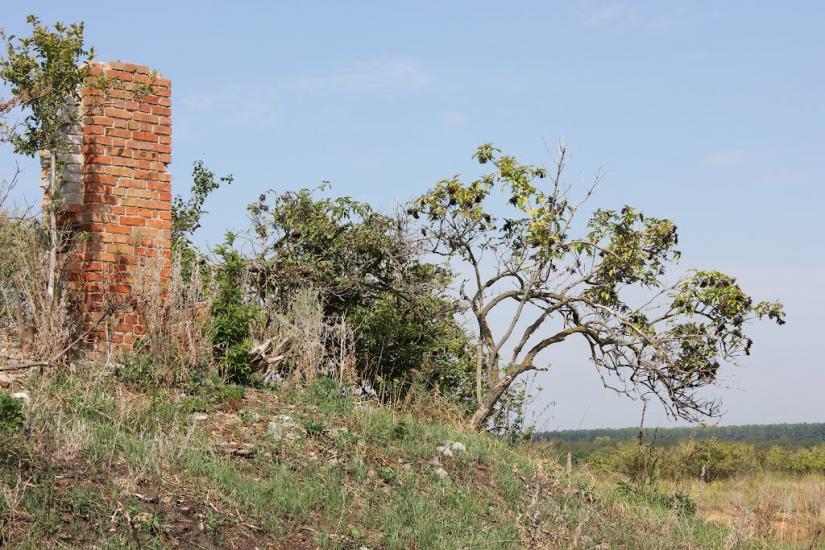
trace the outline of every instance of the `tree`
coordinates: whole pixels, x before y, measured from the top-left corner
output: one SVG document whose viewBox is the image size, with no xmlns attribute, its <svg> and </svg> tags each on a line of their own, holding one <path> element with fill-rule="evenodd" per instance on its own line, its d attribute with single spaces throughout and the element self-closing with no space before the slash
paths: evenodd
<svg viewBox="0 0 825 550">
<path fill-rule="evenodd" d="M 617 210 L 596 209 L 583 230 L 576 225 L 582 208 L 600 180 L 599 176 L 576 202 L 562 179 L 568 153 L 562 143 L 553 172 L 523 163 L 488 144 L 480 147 L 473 157 L 482 165 L 492 165 L 492 172 L 466 184 L 457 176 L 438 182 L 434 189 L 413 202 L 407 213 L 423 220 L 422 230 L 432 252 L 465 266 L 471 274 L 457 290 L 477 324 L 476 389 L 478 405 L 471 422 L 477 427 L 483 426 L 510 385 L 523 373 L 541 368 L 538 355 L 573 336 L 587 341 L 590 356 L 605 386 L 627 395 L 651 393 L 657 396 L 671 416 L 692 420 L 719 415 L 720 402 L 699 396 L 699 390 L 716 381 L 720 364 L 733 362 L 751 351 L 752 342 L 743 329 L 754 318 L 768 317 L 783 325 L 785 317 L 780 303 L 755 302 L 739 288 L 734 278 L 716 271 L 694 270 L 670 283 L 665 278 L 667 269 L 679 259 L 677 228 L 671 220 L 647 217 L 629 205 Z M 492 206 L 496 188 L 507 194 L 507 212 L 499 216 Z M 491 317 L 505 311 L 505 304 L 510 304 L 503 330 L 494 330 Z"/>
<path fill-rule="evenodd" d="M 80 86 L 91 77 L 89 63 L 94 53 L 83 48 L 83 23 L 66 26 L 58 22 L 52 30 L 42 24 L 36 16 L 29 16 L 26 21 L 32 25 L 32 35 L 15 41 L 13 36 L 7 40 L 7 57 L 0 61 L 0 78 L 9 84 L 14 99 L 6 104 L 7 109 L 15 106 L 28 111 L 21 128 L 7 128 L 6 138 L 13 146 L 16 153 L 32 157 L 43 150 L 48 156 L 48 171 L 45 192 L 46 218 L 50 239 L 49 274 L 46 292 L 50 303 L 54 303 L 57 255 L 60 244 L 57 215 L 61 183 L 60 155 L 69 151 L 71 146 L 66 130 L 78 121 L 79 114 L 75 106 L 80 102 Z"/>
<path fill-rule="evenodd" d="M 113 90 L 124 90 L 121 80 L 103 75 L 93 75 L 92 65 L 94 50 L 84 48 L 84 24 L 80 23 L 67 25 L 58 22 L 51 29 L 32 14 L 26 20 L 33 27 L 31 36 L 19 38 L 0 33 L 0 37 L 6 41 L 6 56 L 0 60 L 0 80 L 9 85 L 12 97 L 9 101 L 0 101 L 0 113 L 7 114 L 15 109 L 24 114 L 23 122 L 14 125 L 2 124 L 2 140 L 10 143 L 18 154 L 33 157 L 39 154 L 46 156 L 47 175 L 44 190 L 44 214 L 49 240 L 49 268 L 46 292 L 49 308 L 56 304 L 57 256 L 65 242 L 58 218 L 61 202 L 62 172 L 66 155 L 72 152 L 73 144 L 69 136 L 70 130 L 87 114 L 103 107 L 111 99 Z M 120 101 L 139 100 L 152 92 L 153 75 L 148 83 L 139 85 L 125 94 Z M 81 91 L 85 88 L 93 91 L 85 101 L 81 101 Z"/>
<path fill-rule="evenodd" d="M 210 194 L 225 184 L 230 185 L 234 180 L 233 175 L 227 175 L 217 178 L 214 173 L 206 167 L 202 161 L 197 161 L 193 164 L 192 181 L 189 198 L 185 198 L 180 195 L 176 195 L 172 203 L 172 225 L 171 236 L 172 246 L 178 253 L 192 252 L 192 245 L 191 238 L 193 234 L 201 225 L 201 219 L 207 212 L 204 208 L 206 200 Z"/>
</svg>

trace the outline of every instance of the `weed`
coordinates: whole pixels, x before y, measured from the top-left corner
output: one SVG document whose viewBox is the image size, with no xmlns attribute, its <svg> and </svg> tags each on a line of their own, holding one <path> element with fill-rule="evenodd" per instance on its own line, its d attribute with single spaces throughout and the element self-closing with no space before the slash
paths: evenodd
<svg viewBox="0 0 825 550">
<path fill-rule="evenodd" d="M 409 434 L 409 428 L 406 423 L 402 420 L 397 423 L 393 429 L 392 434 L 393 439 L 397 441 L 404 440 Z"/>
<path fill-rule="evenodd" d="M 16 431 L 22 425 L 23 419 L 23 404 L 21 400 L 11 397 L 6 391 L 0 391 L 0 435 Z"/>
<path fill-rule="evenodd" d="M 327 428 L 324 422 L 313 419 L 308 419 L 302 422 L 302 427 L 309 436 L 314 437 L 319 437 L 323 436 Z"/>
</svg>

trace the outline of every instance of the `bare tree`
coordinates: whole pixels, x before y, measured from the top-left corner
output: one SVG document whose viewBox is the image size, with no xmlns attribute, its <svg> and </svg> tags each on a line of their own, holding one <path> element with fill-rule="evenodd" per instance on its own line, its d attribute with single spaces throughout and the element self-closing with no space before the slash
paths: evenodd
<svg viewBox="0 0 825 550">
<path fill-rule="evenodd" d="M 719 401 L 702 398 L 697 391 L 716 380 L 720 363 L 733 362 L 743 354 L 749 354 L 752 343 L 742 329 L 753 318 L 767 316 L 783 324 L 782 304 L 767 302 L 754 303 L 728 275 L 714 271 L 692 271 L 669 285 L 664 279 L 667 267 L 679 260 L 677 228 L 671 220 L 648 217 L 628 205 L 617 211 L 596 209 L 583 228 L 578 225 L 578 216 L 602 177 L 598 176 L 576 201 L 562 178 L 569 154 L 561 143 L 553 171 L 527 165 L 487 144 L 479 148 L 474 157 L 481 165 L 492 165 L 494 171 L 470 183 L 462 183 L 458 176 L 438 182 L 433 190 L 416 200 L 407 212 L 415 218 L 424 217 L 422 230 L 432 252 L 465 266 L 471 274 L 456 290 L 476 321 L 478 344 L 476 390 L 478 405 L 471 422 L 482 427 L 512 383 L 525 372 L 540 369 L 539 355 L 571 337 L 582 338 L 588 345 L 591 358 L 605 385 L 623 394 L 653 393 L 659 398 L 670 415 L 692 420 L 720 414 Z M 497 188 L 508 198 L 505 215 L 491 205 L 499 195 Z M 492 318 L 506 316 L 503 329 L 495 330 Z"/>
</svg>

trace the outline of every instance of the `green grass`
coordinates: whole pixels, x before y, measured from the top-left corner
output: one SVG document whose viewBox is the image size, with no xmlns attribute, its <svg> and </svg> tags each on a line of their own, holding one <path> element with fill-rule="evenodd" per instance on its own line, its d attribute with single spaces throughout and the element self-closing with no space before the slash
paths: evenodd
<svg viewBox="0 0 825 550">
<path fill-rule="evenodd" d="M 566 475 L 553 460 L 539 460 L 528 447 L 514 447 L 497 438 L 468 431 L 463 426 L 424 421 L 419 414 L 400 413 L 372 404 L 358 403 L 328 379 L 305 388 L 273 392 L 217 386 L 206 392 L 185 393 L 124 383 L 114 377 L 55 376 L 49 379 L 30 378 L 27 388 L 34 401 L 0 454 L 0 542 L 24 548 L 78 541 L 89 547 L 167 547 L 177 544 L 207 546 L 279 545 L 300 548 L 536 548 L 541 547 L 722 548 L 729 530 L 677 510 L 671 494 L 642 494 L 580 474 Z M 436 475 L 438 447 L 447 441 L 460 441 L 468 450 L 439 461 L 447 474 L 445 480 Z M 273 437 L 267 425 L 281 414 L 294 419 L 286 437 Z M 192 412 L 207 412 L 206 421 L 193 421 Z"/>
</svg>

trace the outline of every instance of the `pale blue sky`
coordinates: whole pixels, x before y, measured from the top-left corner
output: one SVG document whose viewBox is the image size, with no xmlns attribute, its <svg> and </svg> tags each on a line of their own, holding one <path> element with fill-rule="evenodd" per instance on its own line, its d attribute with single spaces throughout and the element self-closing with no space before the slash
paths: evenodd
<svg viewBox="0 0 825 550">
<path fill-rule="evenodd" d="M 730 270 L 753 295 L 786 301 L 790 323 L 783 327 L 757 327 L 754 354 L 744 368 L 728 372 L 734 387 L 722 391 L 729 411 L 723 422 L 825 421 L 825 362 L 818 347 L 824 327 L 825 241 L 820 221 L 825 195 L 825 39 L 825 4 L 818 2 L 371 2 L 130 2 L 3 0 L 1 25 L 9 32 L 25 32 L 24 15 L 35 12 L 47 22 L 84 20 L 99 60 L 119 59 L 152 66 L 173 81 L 173 175 L 177 191 L 187 188 L 192 162 L 202 158 L 215 172 L 235 174 L 236 183 L 211 199 L 202 240 L 216 242 L 226 228 L 244 226 L 244 206 L 266 188 L 289 189 L 331 180 L 334 191 L 388 207 L 421 193 L 442 177 L 474 170 L 469 157 L 475 146 L 488 141 L 533 163 L 547 163 L 543 141 L 564 137 L 574 154 L 570 179 L 586 181 L 601 167 L 607 176 L 593 203 L 608 207 L 631 203 L 653 215 L 673 218 L 679 224 L 684 267 L 698 266 Z M 544 417 L 547 427 L 625 425 L 637 422 L 639 406 L 605 393 L 584 357 L 569 349 L 552 358 L 552 372 L 543 379 L 543 401 L 556 403 Z M 33 203 L 38 199 L 35 169 L 29 163 L 22 190 Z M 8 151 L 3 151 L 0 167 L 8 167 Z"/>
</svg>

